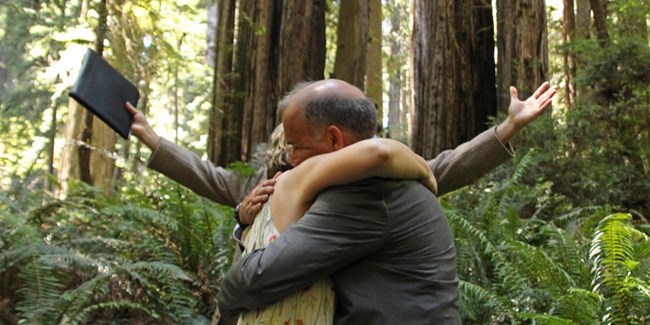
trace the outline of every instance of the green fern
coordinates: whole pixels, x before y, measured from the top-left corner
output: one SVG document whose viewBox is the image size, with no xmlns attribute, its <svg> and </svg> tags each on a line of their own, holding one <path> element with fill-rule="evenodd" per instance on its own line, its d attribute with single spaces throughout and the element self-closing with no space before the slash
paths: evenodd
<svg viewBox="0 0 650 325">
<path fill-rule="evenodd" d="M 633 275 L 639 265 L 639 261 L 634 259 L 634 249 L 636 242 L 640 241 L 647 245 L 648 238 L 645 234 L 635 229 L 631 224 L 631 215 L 619 213 L 608 216 L 602 219 L 597 228 L 591 246 L 590 255 L 593 265 L 592 271 L 594 275 L 593 290 L 606 297 L 604 321 L 609 324 L 638 324 L 647 313 L 648 302 L 638 299 L 646 295 L 638 289 L 646 284 Z"/>
<path fill-rule="evenodd" d="M 488 289 L 483 288 L 475 284 L 461 280 L 459 283 L 460 301 L 460 306 L 465 318 L 465 324 L 469 321 L 480 324 L 489 322 L 490 319 L 509 318 L 510 306 L 507 300 Z"/>
<path fill-rule="evenodd" d="M 590 325 L 600 318 L 602 306 L 604 302 L 604 297 L 597 293 L 586 289 L 576 288 L 570 288 L 562 295 L 561 295 L 553 305 L 550 312 L 563 318 L 572 320 L 574 323 L 584 325 Z"/>
<path fill-rule="evenodd" d="M 517 317 L 523 320 L 534 321 L 534 324 L 547 325 L 577 325 L 580 323 L 576 323 L 571 320 L 556 316 L 546 314 L 536 313 L 517 313 Z"/>
</svg>

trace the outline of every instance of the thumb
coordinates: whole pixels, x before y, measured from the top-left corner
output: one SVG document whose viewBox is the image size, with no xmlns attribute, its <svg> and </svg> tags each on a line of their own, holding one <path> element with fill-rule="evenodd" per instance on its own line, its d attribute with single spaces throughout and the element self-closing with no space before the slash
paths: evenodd
<svg viewBox="0 0 650 325">
<path fill-rule="evenodd" d="M 509 89 L 510 91 L 511 99 L 518 99 L 518 92 L 516 88 L 517 87 L 512 86 L 511 85 Z"/>
</svg>

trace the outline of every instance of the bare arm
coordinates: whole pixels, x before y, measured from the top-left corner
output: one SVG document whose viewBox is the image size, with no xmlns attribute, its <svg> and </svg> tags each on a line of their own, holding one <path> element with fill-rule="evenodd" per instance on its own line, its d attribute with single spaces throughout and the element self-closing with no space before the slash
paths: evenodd
<svg viewBox="0 0 650 325">
<path fill-rule="evenodd" d="M 408 179 L 417 179 L 435 193 L 437 186 L 432 173 L 425 160 L 416 154 L 407 146 L 397 141 L 389 139 L 369 139 L 353 144 L 335 152 L 311 157 L 292 170 L 286 172 L 277 180 L 274 191 L 276 195 L 271 198 L 271 213 L 275 227 L 281 232 L 290 224 L 301 217 L 319 192 L 328 187 L 346 184 L 373 177 Z"/>
</svg>

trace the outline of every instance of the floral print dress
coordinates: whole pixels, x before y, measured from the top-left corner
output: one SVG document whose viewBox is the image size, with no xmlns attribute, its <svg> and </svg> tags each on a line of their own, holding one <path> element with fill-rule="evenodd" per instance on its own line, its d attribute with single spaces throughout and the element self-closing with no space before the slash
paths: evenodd
<svg viewBox="0 0 650 325">
<path fill-rule="evenodd" d="M 335 299 L 332 281 L 328 278 L 317 281 L 317 282 L 270 305 L 245 312 L 240 316 L 238 324 L 243 325 L 253 324 L 260 325 L 287 325 L 291 324 L 300 325 L 327 325 L 333 323 L 334 305 Z M 270 211 L 270 203 L 267 201 L 258 215 L 244 240 L 245 246 L 244 255 L 268 245 L 280 235 L 273 224 Z"/>
</svg>

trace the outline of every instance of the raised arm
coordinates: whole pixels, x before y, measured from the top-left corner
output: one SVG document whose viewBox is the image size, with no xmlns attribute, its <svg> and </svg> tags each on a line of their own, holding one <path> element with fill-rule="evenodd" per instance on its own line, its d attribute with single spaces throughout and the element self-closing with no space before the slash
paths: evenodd
<svg viewBox="0 0 650 325">
<path fill-rule="evenodd" d="M 371 139 L 364 140 L 331 153 L 319 155 L 309 158 L 293 169 L 283 174 L 277 181 L 271 201 L 271 213 L 275 227 L 281 232 L 290 224 L 300 218 L 309 207 L 318 193 L 328 187 L 356 182 L 368 178 L 374 177 L 408 179 L 418 179 L 434 193 L 437 189 L 437 184 L 429 167 L 424 159 L 416 154 L 407 146 L 397 141 L 389 139 Z"/>
</svg>

